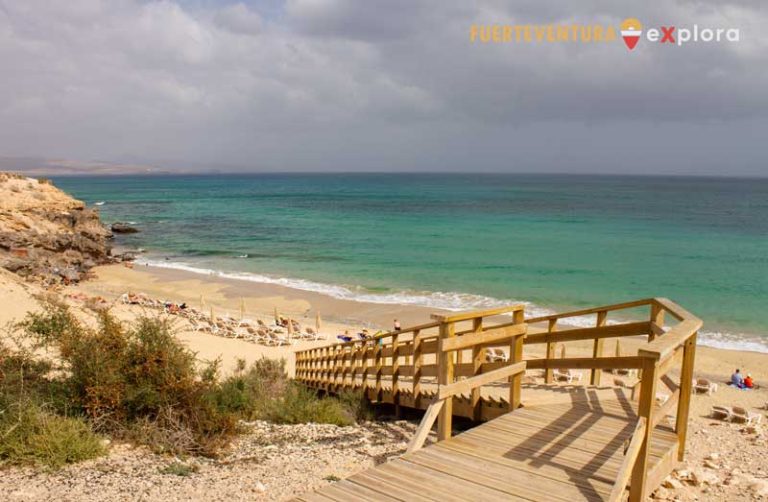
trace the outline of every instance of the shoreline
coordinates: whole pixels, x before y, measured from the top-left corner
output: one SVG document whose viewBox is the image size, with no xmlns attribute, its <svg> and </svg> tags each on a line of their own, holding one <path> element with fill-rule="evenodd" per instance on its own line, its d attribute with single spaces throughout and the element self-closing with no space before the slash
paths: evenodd
<svg viewBox="0 0 768 502">
<path fill-rule="evenodd" d="M 314 326 L 316 312 L 320 312 L 327 341 L 312 343 L 325 344 L 336 342 L 335 336 L 347 329 L 354 330 L 362 328 L 387 330 L 396 318 L 405 326 L 427 323 L 432 313 L 444 313 L 448 311 L 433 308 L 366 303 L 350 300 L 340 300 L 319 293 L 307 292 L 280 285 L 259 283 L 177 270 L 140 265 L 131 268 L 121 265 L 107 265 L 94 268 L 94 278 L 69 289 L 112 298 L 129 291 L 145 293 L 156 298 L 180 302 L 185 301 L 193 307 L 199 307 L 200 294 L 205 296 L 206 305 L 213 305 L 219 315 L 237 313 L 242 298 L 246 308 L 246 317 L 256 316 L 268 319 L 273 316 L 275 308 L 303 324 Z M 697 345 L 697 374 L 723 382 L 737 366 L 751 372 L 760 383 L 768 382 L 768 354 L 753 351 L 716 348 Z M 628 353 L 634 348 L 628 343 L 622 350 Z M 591 344 L 586 343 L 582 349 L 587 351 Z M 223 343 L 236 342 L 224 339 Z"/>
<path fill-rule="evenodd" d="M 140 257 L 134 262 L 137 267 L 151 269 L 158 273 L 175 271 L 192 276 L 207 277 L 209 280 L 240 284 L 236 289 L 244 290 L 249 285 L 248 290 L 262 290 L 269 287 L 275 287 L 277 291 L 288 291 L 291 297 L 314 297 L 318 295 L 330 301 L 347 302 L 364 306 L 363 311 L 373 306 L 381 306 L 379 310 L 401 316 L 401 321 L 409 316 L 411 309 L 428 314 L 437 312 L 443 313 L 492 308 L 517 303 L 525 304 L 529 316 L 542 316 L 554 313 L 579 310 L 585 306 L 542 305 L 529 302 L 525 300 L 511 300 L 505 301 L 497 298 L 469 293 L 451 292 L 411 292 L 404 290 L 400 292 L 381 295 L 364 292 L 358 295 L 348 286 L 317 282 L 303 279 L 276 277 L 258 273 L 233 271 L 221 271 L 173 261 L 164 262 Z M 707 329 L 706 318 L 704 328 L 699 334 L 699 346 L 722 350 L 768 354 L 768 340 L 756 334 L 734 333 L 724 332 L 716 328 L 711 331 Z M 446 295 L 449 304 L 457 297 L 465 296 L 471 302 L 465 305 L 458 299 L 455 308 L 438 305 L 431 306 L 427 304 L 439 295 Z M 572 327 L 590 327 L 593 321 L 587 319 L 577 323 L 575 319 L 562 323 Z M 370 316 L 359 319 L 349 319 L 369 327 Z M 397 302 L 398 296 L 409 299 L 407 303 Z M 424 317 L 415 319 L 414 325 L 424 321 Z M 392 318 L 381 326 L 391 326 Z M 444 303 L 441 299 L 434 303 Z M 426 300 L 419 304 L 421 298 Z M 632 319 L 621 319 L 627 321 Z"/>
</svg>

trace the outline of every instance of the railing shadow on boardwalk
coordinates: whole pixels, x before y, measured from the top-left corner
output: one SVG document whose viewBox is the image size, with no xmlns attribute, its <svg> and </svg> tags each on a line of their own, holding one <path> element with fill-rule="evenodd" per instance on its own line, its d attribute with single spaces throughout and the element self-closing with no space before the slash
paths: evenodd
<svg viewBox="0 0 768 502">
<path fill-rule="evenodd" d="M 532 467 L 547 465 L 557 468 L 565 472 L 587 499 L 592 499 L 600 497 L 594 485 L 590 484 L 591 480 L 613 483 L 614 479 L 599 475 L 598 472 L 617 452 L 622 450 L 627 438 L 635 428 L 636 413 L 628 397 L 617 389 L 615 399 L 627 412 L 627 416 L 620 417 L 607 412 L 603 408 L 600 399 L 595 391 L 585 388 L 578 388 L 577 392 L 561 387 L 562 391 L 572 395 L 572 405 L 552 421 L 542 425 L 540 430 L 518 445 L 514 446 L 503 457 L 519 461 L 525 461 Z M 607 440 L 600 443 L 604 445 L 601 450 L 595 452 L 587 463 L 577 468 L 557 460 L 558 455 L 572 447 L 574 442 L 581 440 L 584 433 L 596 425 L 604 416 L 612 416 L 626 420 L 626 424 Z M 552 441 L 553 430 L 558 434 Z M 547 386 L 549 391 L 553 391 L 551 386 Z"/>
</svg>

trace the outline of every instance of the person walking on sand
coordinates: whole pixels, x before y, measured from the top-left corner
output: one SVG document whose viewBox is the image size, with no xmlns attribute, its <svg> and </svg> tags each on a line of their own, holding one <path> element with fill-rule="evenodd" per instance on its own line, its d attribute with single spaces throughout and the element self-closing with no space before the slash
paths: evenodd
<svg viewBox="0 0 768 502">
<path fill-rule="evenodd" d="M 743 388 L 744 386 L 744 380 L 743 376 L 740 371 L 741 370 L 737 368 L 731 377 L 731 385 L 732 385 L 738 388 Z"/>
<path fill-rule="evenodd" d="M 401 325 L 398 319 L 394 319 L 394 331 L 396 332 L 400 332 L 401 330 Z"/>
</svg>

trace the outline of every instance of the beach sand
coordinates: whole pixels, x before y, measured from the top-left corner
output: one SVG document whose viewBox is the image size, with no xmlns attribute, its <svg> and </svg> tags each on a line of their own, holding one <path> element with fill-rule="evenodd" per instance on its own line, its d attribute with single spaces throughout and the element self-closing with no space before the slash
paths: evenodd
<svg viewBox="0 0 768 502">
<path fill-rule="evenodd" d="M 289 373 L 294 371 L 293 351 L 335 342 L 336 335 L 346 330 L 355 333 L 364 327 L 374 331 L 389 328 L 396 317 L 405 326 L 427 322 L 431 313 L 441 313 L 437 310 L 406 306 L 375 304 L 335 299 L 324 295 L 278 286 L 197 274 L 190 272 L 137 265 L 133 268 L 120 265 L 96 267 L 92 280 L 64 288 L 61 292 L 76 309 L 86 315 L 82 302 L 71 299 L 73 295 L 100 296 L 115 304 L 114 311 L 120 318 L 129 319 L 141 313 L 141 309 L 118 304 L 115 300 L 125 292 L 144 293 L 153 298 L 186 303 L 197 308 L 203 295 L 207 311 L 212 305 L 217 315 L 239 316 L 240 303 L 245 302 L 245 318 L 271 320 L 275 309 L 305 325 L 314 326 L 316 312 L 320 312 L 323 320 L 322 333 L 328 335 L 328 340 L 319 342 L 299 342 L 291 347 L 268 347 L 240 340 L 193 332 L 182 321 L 178 326 L 178 337 L 203 360 L 221 359 L 224 373 L 232 370 L 238 357 L 251 361 L 264 357 L 285 359 Z M 763 407 L 768 400 L 768 354 L 717 349 L 699 346 L 696 353 L 695 376 L 708 378 L 721 384 L 718 392 L 711 396 L 699 394 L 692 399 L 689 444 L 686 465 L 688 469 L 716 471 L 720 480 L 734 480 L 726 484 L 688 484 L 667 491 L 683 500 L 748 499 L 768 495 L 768 483 L 763 494 L 753 480 L 768 477 L 768 468 L 762 467 L 762 456 L 766 450 L 766 438 L 762 426 L 748 431 L 742 425 L 724 423 L 708 418 L 711 405 L 739 405 L 765 415 Z M 24 283 L 5 271 L 0 271 L 0 325 L 19 320 L 29 311 L 37 308 L 33 295 L 43 293 L 37 287 Z M 735 367 L 751 374 L 762 387 L 751 391 L 736 390 L 725 385 Z M 591 354 L 591 343 L 568 343 L 568 358 Z M 622 355 L 631 355 L 644 340 L 623 340 Z M 736 462 L 712 461 L 712 452 L 731 459 Z M 526 347 L 526 354 L 537 355 L 542 350 Z M 606 344 L 606 356 L 613 355 L 613 345 Z M 739 470 L 750 472 L 750 477 L 742 479 Z M 606 373 L 602 382 L 609 384 L 613 381 Z M 527 390 L 522 397 L 525 404 Z M 527 396 L 535 401 L 538 396 Z"/>
</svg>

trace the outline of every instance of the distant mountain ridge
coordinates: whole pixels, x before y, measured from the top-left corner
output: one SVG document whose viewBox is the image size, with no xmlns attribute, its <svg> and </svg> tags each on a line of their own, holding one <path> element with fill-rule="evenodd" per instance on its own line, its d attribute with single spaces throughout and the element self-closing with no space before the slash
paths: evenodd
<svg viewBox="0 0 768 502">
<path fill-rule="evenodd" d="M 130 163 L 119 163 L 100 161 L 84 161 L 64 159 L 51 159 L 32 157 L 0 157 L 0 171 L 14 172 L 32 176 L 55 176 L 78 175 L 126 175 L 149 174 L 165 174 L 171 171 L 154 166 Z"/>
</svg>

